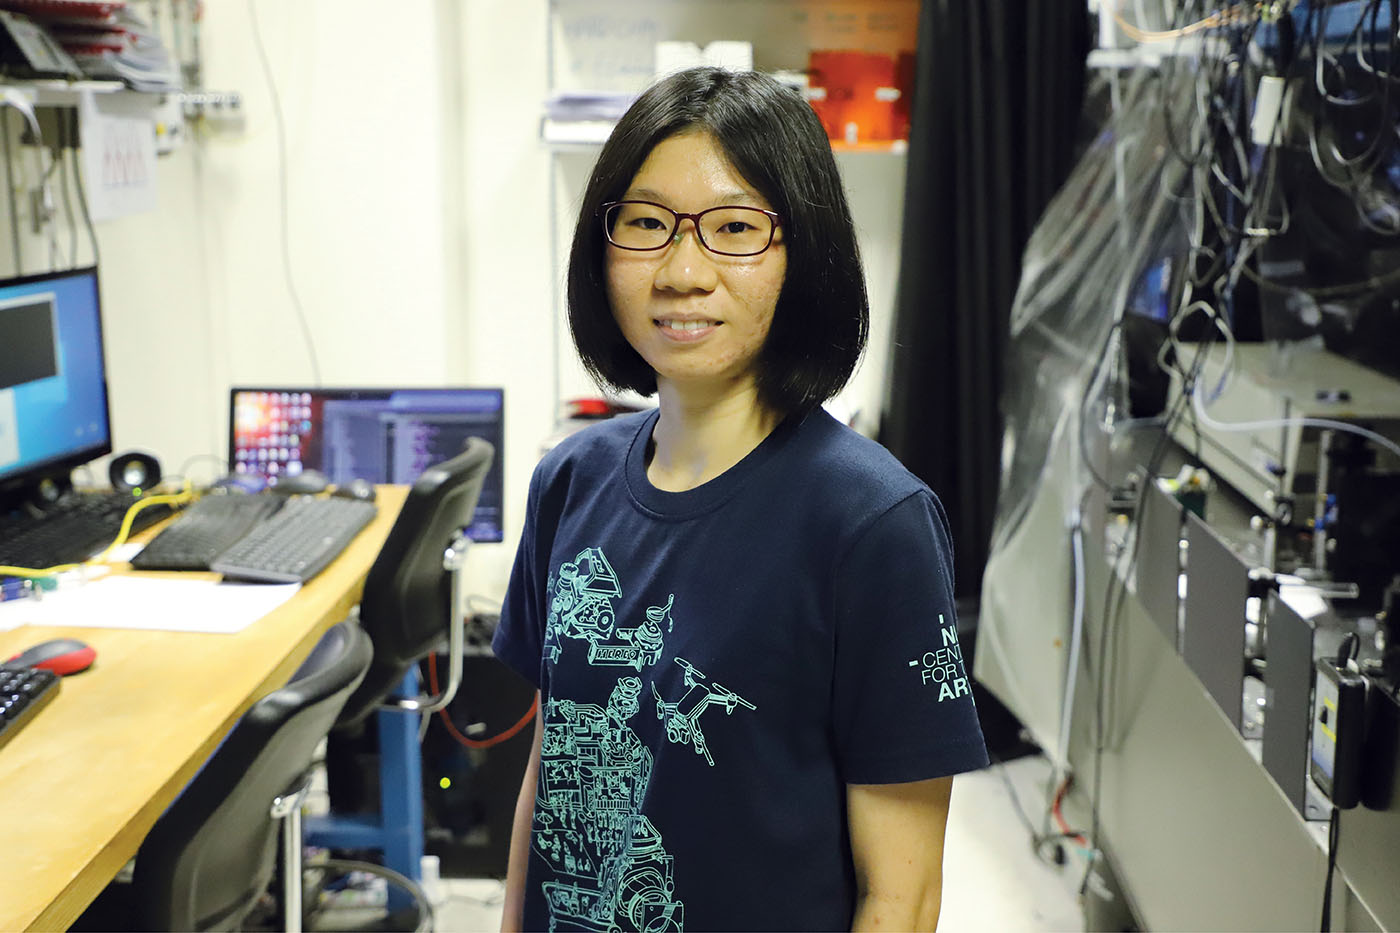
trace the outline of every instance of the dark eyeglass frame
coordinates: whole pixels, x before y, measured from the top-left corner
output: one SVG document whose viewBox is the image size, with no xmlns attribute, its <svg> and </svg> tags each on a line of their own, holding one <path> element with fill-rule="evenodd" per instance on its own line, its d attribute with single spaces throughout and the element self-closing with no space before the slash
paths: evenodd
<svg viewBox="0 0 1400 933">
<path fill-rule="evenodd" d="M 695 213 L 679 212 L 659 203 L 635 198 L 602 203 L 595 212 L 602 223 L 606 241 L 611 245 L 623 250 L 653 252 L 667 248 L 676 242 L 681 221 L 688 219 L 692 221 L 698 241 L 703 248 L 718 255 L 737 257 L 750 257 L 763 254 L 771 247 L 778 228 L 782 223 L 780 215 L 773 211 L 748 205 L 721 205 Z M 706 242 L 699 219 L 712 212 L 739 209 L 756 211 L 767 216 L 771 222 L 768 239 L 763 247 L 754 252 L 734 253 L 716 249 Z M 675 225 L 666 240 L 656 246 L 648 247 L 626 246 L 614 241 L 608 228 L 607 214 L 610 209 L 625 204 L 639 204 L 654 207 L 673 215 Z"/>
</svg>

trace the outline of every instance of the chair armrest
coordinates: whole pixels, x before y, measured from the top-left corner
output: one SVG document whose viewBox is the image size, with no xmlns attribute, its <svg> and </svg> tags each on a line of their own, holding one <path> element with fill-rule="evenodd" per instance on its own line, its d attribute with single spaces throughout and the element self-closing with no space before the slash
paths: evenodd
<svg viewBox="0 0 1400 933">
<path fill-rule="evenodd" d="M 455 696 L 462 679 L 465 626 L 461 610 L 461 570 L 470 541 L 464 530 L 460 529 L 444 551 L 442 565 L 444 570 L 451 575 L 451 592 L 449 614 L 449 665 L 447 682 L 441 692 L 436 696 L 421 693 L 418 697 L 399 699 L 382 707 L 386 709 L 432 713 L 447 706 Z"/>
</svg>

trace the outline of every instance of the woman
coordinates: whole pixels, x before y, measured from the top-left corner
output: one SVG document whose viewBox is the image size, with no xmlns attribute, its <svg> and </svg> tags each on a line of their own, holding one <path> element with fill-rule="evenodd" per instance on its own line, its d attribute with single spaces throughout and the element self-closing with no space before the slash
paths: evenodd
<svg viewBox="0 0 1400 933">
<path fill-rule="evenodd" d="M 605 144 L 584 196 L 570 260 L 568 295 L 572 333 L 584 363 L 602 385 L 658 394 L 659 410 L 607 421 L 571 437 L 546 455 L 532 478 L 526 523 L 494 647 L 498 656 L 541 689 L 536 745 L 522 785 L 511 849 L 504 922 L 505 929 L 930 929 L 936 924 L 950 775 L 987 763 L 956 635 L 946 523 L 936 497 L 880 447 L 840 425 L 818 407 L 847 381 L 863 348 L 869 312 L 854 234 L 834 160 L 819 120 L 798 94 L 759 74 L 696 69 L 665 78 L 638 98 Z"/>
</svg>

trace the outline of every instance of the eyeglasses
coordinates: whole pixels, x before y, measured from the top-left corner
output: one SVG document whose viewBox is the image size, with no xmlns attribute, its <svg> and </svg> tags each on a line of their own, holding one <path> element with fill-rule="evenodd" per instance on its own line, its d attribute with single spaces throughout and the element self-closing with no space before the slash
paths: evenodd
<svg viewBox="0 0 1400 933">
<path fill-rule="evenodd" d="M 623 249 L 641 251 L 660 250 L 679 238 L 679 223 L 688 218 L 694 224 L 700 244 L 706 249 L 719 255 L 741 257 L 761 254 L 771 246 L 780 217 L 773 211 L 743 206 L 719 206 L 696 213 L 682 213 L 653 202 L 633 200 L 604 203 L 599 209 L 608 243 Z"/>
</svg>

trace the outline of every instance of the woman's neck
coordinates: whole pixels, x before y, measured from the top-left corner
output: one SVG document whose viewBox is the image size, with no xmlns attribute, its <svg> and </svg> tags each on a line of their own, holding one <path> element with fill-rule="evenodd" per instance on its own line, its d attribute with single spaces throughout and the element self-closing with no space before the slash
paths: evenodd
<svg viewBox="0 0 1400 933">
<path fill-rule="evenodd" d="M 781 420 L 781 416 L 760 405 L 756 388 L 751 381 L 722 392 L 704 392 L 688 391 L 665 380 L 659 380 L 660 416 L 653 432 L 647 474 L 652 485 L 663 491 L 678 492 L 694 488 L 717 477 L 739 462 L 760 444 Z"/>
</svg>

